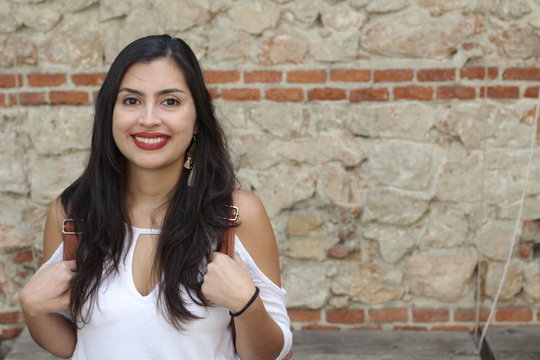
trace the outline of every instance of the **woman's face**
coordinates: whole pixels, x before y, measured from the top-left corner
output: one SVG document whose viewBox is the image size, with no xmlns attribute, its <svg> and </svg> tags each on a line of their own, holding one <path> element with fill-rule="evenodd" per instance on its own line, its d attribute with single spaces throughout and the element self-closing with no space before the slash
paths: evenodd
<svg viewBox="0 0 540 360">
<path fill-rule="evenodd" d="M 196 130 L 196 111 L 193 99 L 182 72 L 173 60 L 165 58 L 160 58 L 150 62 L 136 63 L 129 68 L 122 79 L 113 112 L 112 127 L 114 141 L 119 149 L 129 162 L 129 166 L 147 169 L 170 169 L 180 171 L 183 165 L 186 151 Z"/>
</svg>

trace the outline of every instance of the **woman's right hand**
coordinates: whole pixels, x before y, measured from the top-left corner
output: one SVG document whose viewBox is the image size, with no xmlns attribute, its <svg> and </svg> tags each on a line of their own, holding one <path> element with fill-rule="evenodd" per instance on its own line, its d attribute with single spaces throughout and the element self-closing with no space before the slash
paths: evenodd
<svg viewBox="0 0 540 360">
<path fill-rule="evenodd" d="M 69 289 L 70 283 L 76 272 L 76 265 L 74 260 L 69 261 L 64 261 L 57 263 L 42 265 L 20 292 L 19 298 L 22 308 L 27 315 L 37 317 L 52 313 L 58 312 L 69 308 L 70 300 L 70 293 Z"/>
</svg>

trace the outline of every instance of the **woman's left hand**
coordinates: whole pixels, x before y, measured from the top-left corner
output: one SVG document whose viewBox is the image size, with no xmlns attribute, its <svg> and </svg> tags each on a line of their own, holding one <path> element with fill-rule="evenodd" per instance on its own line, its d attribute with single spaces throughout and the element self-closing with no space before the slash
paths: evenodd
<svg viewBox="0 0 540 360">
<path fill-rule="evenodd" d="M 252 297 L 255 291 L 255 287 L 252 281 L 246 264 L 236 254 L 234 259 L 222 253 L 215 252 L 210 255 L 210 262 L 207 268 L 207 272 L 203 280 L 202 291 L 206 299 L 216 304 L 227 308 L 233 313 L 240 311 Z"/>
</svg>

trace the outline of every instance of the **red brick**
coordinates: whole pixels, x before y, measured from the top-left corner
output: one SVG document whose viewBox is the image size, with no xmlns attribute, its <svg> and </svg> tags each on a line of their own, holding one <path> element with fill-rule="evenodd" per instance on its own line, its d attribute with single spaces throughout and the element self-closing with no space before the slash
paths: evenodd
<svg viewBox="0 0 540 360">
<path fill-rule="evenodd" d="M 417 72 L 417 79 L 422 82 L 435 81 L 451 81 L 455 79 L 455 69 L 422 69 Z"/>
<path fill-rule="evenodd" d="M 411 81 L 413 78 L 413 71 L 409 69 L 391 69 L 387 70 L 376 70 L 374 73 L 374 82 L 398 82 Z"/>
<path fill-rule="evenodd" d="M 365 311 L 362 309 L 350 309 L 346 310 L 326 310 L 326 320 L 331 323 L 337 323 L 350 324 L 363 323 L 365 320 Z"/>
<path fill-rule="evenodd" d="M 407 309 L 403 308 L 389 308 L 387 309 L 371 309 L 368 311 L 369 317 L 372 322 L 380 323 L 397 322 L 408 322 L 408 313 Z"/>
<path fill-rule="evenodd" d="M 467 332 L 471 332 L 473 329 L 472 324 L 471 326 L 461 325 L 444 325 L 442 326 L 433 326 L 430 330 L 437 331 L 454 331 Z"/>
<path fill-rule="evenodd" d="M 81 74 L 76 74 L 72 75 L 72 82 L 77 86 L 101 86 L 106 76 L 106 73 L 79 73 Z"/>
<path fill-rule="evenodd" d="M 320 310 L 289 309 L 288 312 L 289 318 L 290 316 L 291 321 L 298 322 L 319 322 L 321 318 L 321 314 Z"/>
<path fill-rule="evenodd" d="M 342 329 L 338 326 L 326 325 L 303 325 L 301 328 L 301 330 L 340 330 Z"/>
<path fill-rule="evenodd" d="M 461 87 L 457 86 L 455 87 L 441 87 L 437 88 L 437 93 L 436 95 L 437 99 L 474 99 L 476 95 L 476 89 L 473 87 Z"/>
<path fill-rule="evenodd" d="M 496 311 L 495 318 L 496 321 L 505 322 L 525 322 L 532 321 L 533 314 L 531 308 L 503 308 L 505 309 L 500 309 Z"/>
<path fill-rule="evenodd" d="M 486 67 L 467 67 L 469 68 L 464 68 L 460 70 L 460 78 L 462 79 L 477 80 L 481 80 L 485 79 L 486 73 Z M 495 79 L 498 75 L 498 69 L 494 67 L 488 67 L 487 70 L 488 79 Z"/>
<path fill-rule="evenodd" d="M 354 248 L 346 246 L 338 245 L 328 249 L 327 254 L 327 258 L 334 259 L 343 259 L 345 258 L 354 251 Z"/>
<path fill-rule="evenodd" d="M 81 91 L 50 91 L 50 104 L 69 104 L 73 105 L 86 104 L 88 103 L 88 93 Z"/>
<path fill-rule="evenodd" d="M 487 88 L 487 94 L 488 98 L 505 99 L 517 99 L 519 96 L 519 87 L 515 86 L 491 86 Z M 480 89 L 481 98 L 485 96 L 485 89 L 484 87 Z"/>
<path fill-rule="evenodd" d="M 476 321 L 476 310 L 474 309 L 455 309 L 454 312 L 454 321 L 461 322 L 472 322 Z M 487 321 L 489 315 L 489 311 L 485 309 L 481 309 L 480 312 L 479 320 L 483 322 Z"/>
<path fill-rule="evenodd" d="M 31 262 L 33 259 L 33 252 L 29 250 L 30 251 L 26 251 L 20 252 L 14 257 L 14 262 L 16 263 L 20 263 Z"/>
<path fill-rule="evenodd" d="M 12 328 L 2 329 L 2 338 L 6 340 L 13 339 L 19 336 L 23 330 L 23 327 L 16 327 Z"/>
<path fill-rule="evenodd" d="M 17 85 L 15 75 L 7 74 L 3 74 L 5 75 L 0 75 L 0 87 L 5 88 L 10 87 L 14 87 Z M 21 83 L 23 82 L 19 82 L 19 86 L 21 86 Z"/>
<path fill-rule="evenodd" d="M 531 242 L 520 241 L 519 244 L 519 253 L 520 257 L 526 259 L 530 258 L 533 252 L 533 243 Z"/>
<path fill-rule="evenodd" d="M 530 235 L 535 235 L 539 233 L 540 233 L 540 220 L 536 219 L 528 219 L 523 221 L 522 225 L 523 227 L 523 231 L 527 232 L 528 237 Z M 526 117 L 530 116 L 534 116 L 533 115 L 536 109 L 534 108 L 527 113 Z"/>
<path fill-rule="evenodd" d="M 26 279 L 30 274 L 31 273 L 27 272 L 17 270 L 16 272 L 17 276 L 22 277 L 20 278 Z"/>
<path fill-rule="evenodd" d="M 445 322 L 449 321 L 449 309 L 412 309 L 413 322 Z"/>
<path fill-rule="evenodd" d="M 324 83 L 326 80 L 326 73 L 324 70 L 316 71 L 302 71 L 291 71 L 287 73 L 287 81 L 293 83 Z"/>
<path fill-rule="evenodd" d="M 34 86 L 38 87 L 43 86 L 57 86 L 66 83 L 66 78 L 65 74 L 27 74 L 28 86 Z"/>
<path fill-rule="evenodd" d="M 539 87 L 537 86 L 533 87 L 530 87 L 526 88 L 524 96 L 528 98 L 537 98 L 538 96 L 539 91 Z"/>
<path fill-rule="evenodd" d="M 45 92 L 24 92 L 19 94 L 19 103 L 22 105 L 39 105 L 46 104 L 45 96 Z M 9 94 L 9 105 L 13 105 L 17 104 L 17 94 Z"/>
<path fill-rule="evenodd" d="M 354 331 L 378 331 L 382 330 L 382 327 L 380 326 L 357 326 L 349 329 L 349 330 Z"/>
<path fill-rule="evenodd" d="M 503 80 L 515 80 L 536 81 L 540 81 L 540 68 L 508 68 L 503 72 L 502 76 Z"/>
<path fill-rule="evenodd" d="M 265 93 L 265 98 L 272 101 L 281 101 L 279 102 L 288 101 L 295 102 L 304 100 L 304 94 L 303 89 L 297 88 L 273 88 L 271 89 L 267 89 Z"/>
<path fill-rule="evenodd" d="M 5 104 L 5 96 L 4 94 L 0 94 L 0 106 L 6 105 Z"/>
<path fill-rule="evenodd" d="M 282 79 L 282 71 L 252 71 L 244 73 L 244 83 L 253 83 L 258 82 L 267 83 L 280 82 Z"/>
<path fill-rule="evenodd" d="M 344 70 L 337 69 L 335 70 L 331 70 L 330 75 L 330 81 L 347 82 L 366 82 L 370 80 L 371 74 L 371 70 Z"/>
<path fill-rule="evenodd" d="M 359 89 L 351 90 L 349 100 L 352 102 L 375 101 L 388 101 L 389 96 L 387 88 L 379 88 L 377 89 Z"/>
<path fill-rule="evenodd" d="M 0 312 L 0 324 L 15 324 L 19 322 L 20 322 L 20 313 L 18 312 Z"/>
<path fill-rule="evenodd" d="M 242 89 L 223 89 L 221 93 L 221 98 L 225 100 L 232 101 L 256 101 L 260 100 L 260 90 L 258 89 L 240 88 Z"/>
<path fill-rule="evenodd" d="M 214 99 L 218 98 L 219 96 L 218 90 L 215 88 L 208 88 L 208 92 L 209 92 L 211 98 Z"/>
<path fill-rule="evenodd" d="M 49 94 L 49 99 L 51 104 L 66 104 L 73 105 L 88 104 L 88 93 L 79 91 L 51 91 Z"/>
<path fill-rule="evenodd" d="M 204 78 L 206 83 L 229 83 L 238 82 L 240 79 L 240 73 L 237 71 L 204 71 Z"/>
<path fill-rule="evenodd" d="M 397 325 L 393 327 L 393 330 L 404 331 L 427 331 L 428 329 L 427 327 L 423 326 L 411 326 L 407 325 L 403 326 Z"/>
<path fill-rule="evenodd" d="M 409 86 L 404 87 L 394 87 L 394 100 L 431 100 L 433 97 L 433 88 L 431 87 Z"/>
<path fill-rule="evenodd" d="M 336 88 L 316 88 L 308 91 L 307 95 L 309 100 L 342 100 L 346 99 L 346 94 L 345 90 Z"/>
</svg>

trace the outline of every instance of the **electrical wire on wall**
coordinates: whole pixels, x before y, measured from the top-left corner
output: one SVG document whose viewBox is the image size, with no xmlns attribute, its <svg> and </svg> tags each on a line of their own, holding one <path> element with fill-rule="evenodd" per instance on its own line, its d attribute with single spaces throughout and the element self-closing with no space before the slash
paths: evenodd
<svg viewBox="0 0 540 360">
<path fill-rule="evenodd" d="M 518 211 L 513 233 L 511 238 L 504 268 L 489 314 L 477 344 L 477 351 L 480 352 L 489 327 L 493 319 L 497 305 L 499 299 L 505 282 L 512 256 L 514 247 L 517 239 L 521 231 L 522 217 L 525 198 L 528 192 L 529 182 L 532 164 L 538 129 L 538 121 L 540 106 L 540 89 L 539 89 L 537 98 L 536 107 L 533 120 L 528 160 L 526 170 L 524 182 L 525 181 L 520 198 Z M 477 295 L 477 302 L 476 313 L 477 322 L 475 331 L 475 335 L 479 326 L 480 300 L 480 296 Z M 479 294 L 480 289 L 478 288 L 476 293 Z M 483 162 L 485 162 L 485 157 L 483 157 Z M 477 268 L 480 269 L 481 265 Z"/>
</svg>

